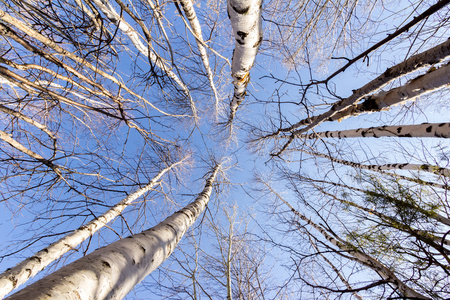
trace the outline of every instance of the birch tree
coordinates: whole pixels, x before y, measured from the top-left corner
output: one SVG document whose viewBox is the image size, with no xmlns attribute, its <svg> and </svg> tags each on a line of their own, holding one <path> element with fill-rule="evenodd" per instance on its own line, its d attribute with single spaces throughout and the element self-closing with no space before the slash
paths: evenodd
<svg viewBox="0 0 450 300">
<path fill-rule="evenodd" d="M 208 55 L 206 49 L 204 45 L 205 44 L 200 23 L 195 12 L 195 10 L 191 0 L 179 0 L 185 14 L 190 24 L 192 32 L 196 40 L 198 49 L 200 53 L 201 58 L 209 80 L 212 91 L 215 99 L 215 103 L 216 111 L 218 111 L 219 102 L 219 98 L 217 90 L 214 81 L 214 77 L 211 68 Z"/>
<path fill-rule="evenodd" d="M 26 256 L 31 258 L 0 276 L 0 290 L 9 291 L 50 262 L 76 261 L 11 297 L 26 298 L 53 293 L 76 290 L 80 297 L 91 292 L 100 298 L 124 297 L 137 282 L 144 281 L 134 292 L 141 299 L 140 290 L 151 287 L 145 297 L 237 298 L 261 299 L 376 297 L 448 298 L 450 208 L 446 197 L 449 189 L 448 103 L 450 44 L 446 40 L 450 26 L 448 1 L 368 1 L 346 0 L 288 1 L 284 0 L 252 1 L 153 1 L 91 0 L 37 1 L 13 0 L 0 3 L 0 207 L 11 220 L 0 219 L 3 233 L 13 224 L 15 237 L 1 245 L 0 263 L 11 257 L 15 263 Z M 235 171 L 223 185 L 229 185 L 226 199 L 209 206 L 201 226 L 196 227 L 166 268 L 146 278 L 173 250 L 183 234 L 205 208 L 218 167 L 212 173 L 201 195 L 190 205 L 150 230 L 144 231 L 175 210 L 197 193 L 196 179 L 213 157 L 229 157 Z M 248 102 L 248 115 L 240 118 L 243 128 L 237 128 L 235 143 L 230 143 L 214 132 L 221 125 L 211 112 L 224 105 L 230 107 L 227 125 L 232 128 L 236 113 L 246 96 L 251 72 L 255 88 Z M 256 211 L 250 216 L 240 213 L 235 217 L 242 224 L 253 222 L 242 234 L 232 216 L 215 213 L 230 203 L 227 199 L 235 199 L 240 211 Z M 268 175 L 285 193 L 277 194 L 270 184 L 261 189 L 247 177 L 252 169 Z M 158 180 L 158 175 L 188 153 L 193 153 L 189 168 Z M 219 94 L 234 88 L 232 99 L 225 104 Z M 337 121 L 344 120 L 349 125 L 344 131 Z M 258 52 L 259 69 L 252 69 Z M 246 149 L 252 145 L 260 157 Z M 271 267 L 278 272 L 276 277 L 270 276 Z M 395 138 L 366 139 L 370 136 Z"/>
<path fill-rule="evenodd" d="M 102 215 L 72 232 L 56 242 L 36 253 L 31 257 L 20 263 L 16 266 L 8 270 L 0 275 L 0 297 L 2 298 L 7 294 L 24 283 L 38 272 L 41 271 L 52 262 L 58 259 L 64 254 L 72 249 L 76 248 L 80 244 L 95 233 L 120 214 L 127 206 L 131 205 L 134 201 L 154 187 L 164 174 L 183 162 L 182 160 L 160 171 L 146 186 L 131 194 L 111 208 Z"/>
<path fill-rule="evenodd" d="M 367 165 L 335 158 L 325 154 L 320 153 L 316 153 L 305 150 L 298 150 L 301 152 L 314 156 L 325 158 L 330 160 L 330 161 L 354 167 L 362 169 L 381 172 L 387 170 L 404 170 L 423 171 L 433 173 L 437 175 L 449 176 L 450 170 L 446 168 L 425 164 L 403 163 L 384 164 L 376 165 Z"/>
<path fill-rule="evenodd" d="M 295 135 L 295 138 L 307 139 L 324 138 L 340 138 L 373 137 L 377 138 L 382 137 L 406 137 L 410 138 L 419 137 L 450 138 L 450 123 L 422 123 L 424 124 L 396 126 L 385 126 L 365 128 L 360 128 L 352 130 L 331 131 L 319 132 L 315 132 L 308 134 Z M 285 138 L 287 136 L 281 136 Z"/>
<path fill-rule="evenodd" d="M 347 242 L 341 237 L 334 232 L 317 224 L 294 208 L 293 206 L 280 195 L 273 190 L 267 183 L 263 183 L 276 197 L 280 201 L 287 206 L 290 211 L 324 237 L 326 241 L 336 247 L 341 251 L 345 252 L 360 264 L 373 270 L 381 277 L 388 282 L 394 285 L 400 294 L 405 297 L 412 297 L 420 299 L 430 299 L 430 298 L 418 292 L 407 285 L 392 271 L 378 260 L 363 252 L 358 250 L 355 246 Z"/>
<path fill-rule="evenodd" d="M 6 299 L 22 299 L 26 297 L 32 297 L 36 299 L 42 299 L 52 297 L 71 299 L 75 296 L 84 299 L 122 299 L 132 288 L 160 265 L 166 259 L 170 256 L 185 233 L 196 220 L 207 206 L 220 165 L 216 165 L 207 180 L 204 189 L 194 201 L 156 226 L 136 235 L 121 240 L 99 249 L 90 254 L 59 270 L 14 294 Z"/>
<path fill-rule="evenodd" d="M 254 63 L 258 49 L 262 41 L 261 14 L 262 1 L 258 0 L 247 1 L 235 0 L 229 0 L 227 3 L 227 10 L 231 23 L 234 37 L 236 41 L 233 55 L 231 73 L 233 78 L 234 92 L 230 105 L 230 113 L 228 123 L 232 122 L 235 116 L 237 109 L 244 99 L 246 94 L 246 88 L 250 80 L 250 70 Z"/>
<path fill-rule="evenodd" d="M 275 136 L 283 132 L 293 132 L 296 134 L 301 134 L 316 127 L 317 125 L 326 120 L 331 121 L 341 119 L 347 115 L 347 112 L 334 118 L 338 113 L 345 110 L 352 111 L 351 107 L 359 102 L 364 97 L 382 88 L 394 80 L 400 77 L 422 68 L 435 64 L 447 59 L 450 53 L 449 41 L 439 45 L 420 54 L 413 56 L 401 63 L 388 69 L 382 74 L 362 87 L 354 91 L 351 96 L 333 104 L 330 110 L 315 117 L 302 120 L 288 127 L 279 129 L 273 133 L 264 137 L 265 138 Z M 380 110 L 384 107 L 388 107 L 393 104 L 409 99 L 408 95 L 420 95 L 422 90 L 425 94 L 428 90 L 426 87 L 418 89 L 417 87 L 413 88 L 414 82 L 419 82 L 424 75 L 412 80 L 410 85 L 406 85 L 390 92 L 384 93 L 368 101 L 366 105 L 361 104 L 361 107 L 369 107 L 371 103 L 379 103 L 373 106 L 375 111 Z M 436 87 L 441 88 L 445 87 L 448 83 L 439 81 L 447 76 L 441 77 L 445 73 L 445 67 L 443 67 L 441 76 L 436 77 L 437 81 L 435 87 L 432 81 L 427 80 L 423 82 L 432 86 L 431 91 L 436 89 Z M 281 154 L 288 146 L 292 141 L 292 137 L 281 149 L 276 155 Z M 384 94 L 389 95 L 384 102 Z M 301 130 L 297 128 L 304 126 Z M 379 104 L 382 102 L 389 104 Z"/>
</svg>

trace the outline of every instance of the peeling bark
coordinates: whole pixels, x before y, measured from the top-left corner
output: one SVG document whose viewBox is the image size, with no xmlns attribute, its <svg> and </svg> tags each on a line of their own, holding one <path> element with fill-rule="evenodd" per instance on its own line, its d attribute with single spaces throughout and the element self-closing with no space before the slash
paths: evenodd
<svg viewBox="0 0 450 300">
<path fill-rule="evenodd" d="M 229 124 L 233 121 L 238 107 L 245 98 L 246 88 L 250 80 L 249 72 L 254 63 L 258 49 L 262 41 L 261 12 L 262 0 L 252 0 L 248 1 L 240 0 L 228 0 L 227 9 L 236 42 L 232 62 L 232 73 L 234 88 L 234 93 L 233 98 L 230 104 L 230 109 Z"/>
<path fill-rule="evenodd" d="M 95 251 L 66 266 L 7 298 L 8 299 L 46 299 L 50 298 L 61 299 L 123 299 L 132 288 L 160 265 L 173 251 L 184 234 L 204 210 L 209 200 L 215 178 L 221 165 L 217 165 L 199 196 L 191 203 L 154 227 L 143 232 L 118 241 Z"/>
<path fill-rule="evenodd" d="M 76 247 L 116 217 L 129 205 L 135 200 L 150 190 L 162 177 L 165 173 L 184 161 L 184 159 L 162 170 L 144 187 L 133 193 L 114 206 L 102 215 L 86 224 L 54 243 L 42 250 L 38 252 L 33 256 L 21 262 L 14 267 L 9 269 L 0 275 L 0 299 L 13 290 L 21 285 L 42 270 L 52 262 L 57 259 L 70 250 Z"/>
</svg>

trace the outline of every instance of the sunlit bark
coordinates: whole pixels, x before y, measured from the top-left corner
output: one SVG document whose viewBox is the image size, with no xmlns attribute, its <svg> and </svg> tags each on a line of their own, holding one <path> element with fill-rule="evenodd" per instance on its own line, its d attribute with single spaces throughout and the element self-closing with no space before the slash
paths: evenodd
<svg viewBox="0 0 450 300">
<path fill-rule="evenodd" d="M 109 20 L 119 28 L 122 32 L 128 36 L 131 41 L 138 51 L 146 57 L 154 64 L 165 73 L 181 88 L 183 92 L 189 100 L 189 101 L 194 118 L 196 119 L 198 118 L 197 111 L 195 104 L 186 85 L 182 81 L 161 58 L 154 52 L 152 47 L 150 43 L 144 44 L 141 40 L 137 32 L 124 18 L 120 16 L 110 4 L 105 4 L 99 0 L 91 0 L 106 16 Z"/>
<path fill-rule="evenodd" d="M 209 201 L 215 179 L 221 166 L 217 165 L 207 180 L 204 189 L 194 201 L 181 210 L 175 213 L 154 227 L 140 233 L 121 240 L 99 249 L 88 255 L 66 266 L 7 298 L 11 300 L 16 299 L 48 299 L 48 296 L 59 299 L 122 299 L 135 285 L 141 281 L 171 255 L 183 235 L 202 213 Z"/>
<path fill-rule="evenodd" d="M 421 164 L 399 163 L 379 165 L 367 165 L 335 158 L 325 154 L 319 153 L 314 153 L 309 151 L 303 150 L 297 150 L 317 157 L 329 159 L 330 161 L 362 169 L 374 171 L 396 170 L 400 170 L 423 171 L 433 173 L 437 175 L 442 175 L 448 177 L 450 176 L 450 169 L 445 168 L 437 166 L 426 164 Z"/>
<path fill-rule="evenodd" d="M 178 0 L 181 5 L 183 9 L 187 19 L 188 19 L 192 29 L 192 31 L 196 40 L 197 44 L 204 67 L 207 74 L 210 85 L 214 95 L 215 101 L 216 112 L 218 111 L 219 99 L 217 90 L 214 81 L 214 77 L 211 68 L 207 52 L 204 46 L 204 42 L 203 37 L 201 26 L 196 14 L 193 4 L 191 0 Z"/>
<path fill-rule="evenodd" d="M 289 127 L 283 128 L 266 137 L 277 135 L 282 132 L 291 132 L 295 131 L 296 134 L 300 134 L 312 129 L 322 122 L 329 120 L 336 120 L 335 115 L 344 110 L 349 109 L 370 94 L 375 92 L 400 77 L 431 65 L 436 64 L 450 57 L 450 40 L 447 41 L 422 53 L 415 55 L 393 67 L 389 68 L 382 74 L 359 89 L 353 91 L 353 94 L 349 97 L 339 101 L 332 105 L 330 110 L 317 116 L 302 120 Z M 417 78 L 398 90 L 399 94 L 394 91 L 390 94 L 387 91 L 386 96 L 397 99 L 397 101 L 405 101 L 405 97 L 400 94 L 405 91 L 407 98 L 413 97 L 436 90 L 437 85 L 441 87 L 448 85 L 448 66 L 444 66 L 436 70 L 431 70 L 430 75 L 425 81 L 423 77 L 429 75 L 426 74 Z M 383 94 L 378 102 L 383 101 L 385 95 Z M 438 84 L 429 81 L 437 80 Z M 300 126 L 305 126 L 304 128 L 297 130 Z M 425 86 L 417 86 L 421 84 Z"/>
<path fill-rule="evenodd" d="M 246 92 L 246 88 L 250 80 L 250 70 L 254 63 L 258 49 L 262 41 L 261 16 L 261 12 L 262 0 L 256 0 L 246 1 L 240 0 L 228 0 L 227 9 L 236 42 L 232 62 L 232 74 L 234 86 L 234 93 L 233 98 L 230 104 L 230 111 L 229 122 L 231 123 L 234 118 L 239 105 L 241 104 L 245 97 Z"/>
<path fill-rule="evenodd" d="M 308 134 L 294 134 L 295 138 L 304 139 L 327 138 L 348 138 L 369 137 L 373 137 L 377 138 L 382 137 L 406 137 L 410 138 L 417 137 L 421 138 L 425 137 L 444 138 L 450 138 L 450 123 L 422 123 L 424 124 L 412 125 L 384 126 L 377 127 L 363 128 L 348 130 L 334 131 L 316 132 Z M 289 136 L 278 136 L 281 138 L 289 138 Z"/>
<path fill-rule="evenodd" d="M 25 260 L 14 267 L 9 269 L 0 275 L 0 298 L 4 297 L 8 293 L 21 285 L 47 266 L 52 262 L 58 259 L 67 252 L 75 248 L 116 217 L 127 207 L 144 194 L 151 190 L 164 174 L 183 162 L 182 160 L 160 171 L 146 186 L 131 194 L 127 197 L 111 208 L 102 215 L 77 229 L 56 242 L 36 253 L 31 257 Z"/>
</svg>

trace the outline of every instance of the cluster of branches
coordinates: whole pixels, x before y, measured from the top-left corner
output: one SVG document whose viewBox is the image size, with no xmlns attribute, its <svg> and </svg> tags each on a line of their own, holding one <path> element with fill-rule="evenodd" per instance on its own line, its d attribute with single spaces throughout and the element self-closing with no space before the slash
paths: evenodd
<svg viewBox="0 0 450 300">
<path fill-rule="evenodd" d="M 180 204 L 167 202 L 176 183 L 165 175 L 190 163 L 189 145 L 198 142 L 192 133 L 201 127 L 201 117 L 221 110 L 220 85 L 230 81 L 215 78 L 228 60 L 209 45 L 221 27 L 211 14 L 201 21 L 191 0 L 160 3 L 150 0 L 132 2 L 93 0 L 53 1 L 11 0 L 0 5 L 0 82 L 1 86 L 0 171 L 1 201 L 14 211 L 31 217 L 30 229 L 35 235 L 17 248 L 26 248 L 43 239 L 44 248 L 0 275 L 0 296 L 4 296 L 68 252 L 79 248 L 83 257 L 14 294 L 10 299 L 58 297 L 121 298 L 170 256 L 186 231 L 190 234 L 183 250 L 159 274 L 168 279 L 158 281 L 159 291 L 178 297 L 260 299 L 270 294 L 278 299 L 309 293 L 314 297 L 356 297 L 431 299 L 447 298 L 450 293 L 448 278 L 450 271 L 450 213 L 447 199 L 449 168 L 445 150 L 439 159 L 420 161 L 402 149 L 406 162 L 378 159 L 367 150 L 358 152 L 348 140 L 357 139 L 362 144 L 370 137 L 415 141 L 450 138 L 450 123 L 384 124 L 351 130 L 318 130 L 319 126 L 371 112 L 381 115 L 392 108 L 450 87 L 450 41 L 440 37 L 448 28 L 448 1 L 411 4 L 415 17 L 407 16 L 389 35 L 371 43 L 355 56 L 352 45 L 379 28 L 371 20 L 386 2 L 360 1 L 270 1 L 263 7 L 262 1 L 228 0 L 227 9 L 235 41 L 230 73 L 234 88 L 226 124 L 231 125 L 247 93 L 250 72 L 263 39 L 263 20 L 268 25 L 265 51 L 295 70 L 306 64 L 310 69 L 310 83 L 296 83 L 271 76 L 279 86 L 273 93 L 279 101 L 262 100 L 268 115 L 256 120 L 266 125 L 252 127 L 252 144 L 271 161 L 271 167 L 277 168 L 290 193 L 280 194 L 268 178 L 257 177 L 262 186 L 257 198 L 274 200 L 269 211 L 277 230 L 283 230 L 283 240 L 273 236 L 280 232 L 260 225 L 264 234 L 252 235 L 236 215 L 236 211 L 224 210 L 223 214 L 206 213 L 201 227 L 188 231 L 205 210 L 224 165 L 212 158 L 227 151 L 206 146 L 209 168 L 203 188 L 193 201 L 155 226 L 146 216 L 157 210 L 156 221 Z M 342 73 L 394 46 L 404 49 L 402 59 L 349 95 L 341 98 L 333 86 Z M 280 258 L 289 275 L 282 283 L 271 280 L 265 241 L 290 260 Z M 107 226 L 117 237 L 130 236 L 90 253 L 92 236 Z M 346 62 L 323 80 L 316 80 L 313 73 L 333 55 Z M 283 85 L 299 86 L 301 95 L 294 105 L 302 108 L 301 115 L 290 116 L 291 105 L 280 90 Z M 317 164 L 315 176 L 306 175 L 302 166 Z M 357 170 L 350 179 L 343 174 L 350 168 Z M 202 28 L 209 28 L 209 39 L 204 40 Z M 198 151 L 208 143 L 202 135 L 202 144 L 195 145 Z M 6 247 L 3 259 L 15 251 Z M 215 240 L 203 246 L 202 239 Z M 221 4 L 207 3 L 209 9 Z M 215 118 L 211 127 L 220 125 Z M 119 217 L 123 223 L 112 224 Z M 147 205 L 150 200 L 159 205 Z"/>
<path fill-rule="evenodd" d="M 388 110 L 395 106 L 403 106 L 421 97 L 427 101 L 436 96 L 441 103 L 445 97 L 438 97 L 450 86 L 449 75 L 450 43 L 438 35 L 424 47 L 426 33 L 414 28 L 434 27 L 436 32 L 448 28 L 446 18 L 438 18 L 448 12 L 447 1 L 438 1 L 412 19 L 404 20 L 403 24 L 389 35 L 352 58 L 346 59 L 346 63 L 322 80 L 311 79 L 309 84 L 296 83 L 300 88 L 300 100 L 296 104 L 303 108 L 299 115 L 289 116 L 292 105 L 282 97 L 281 85 L 295 84 L 272 76 L 280 85 L 275 103 L 279 114 L 264 125 L 252 128 L 254 148 L 266 155 L 269 149 L 273 166 L 279 169 L 278 179 L 286 185 L 284 194 L 276 191 L 274 177 L 261 177 L 262 191 L 274 199 L 270 212 L 276 225 L 285 238 L 281 239 L 274 234 L 267 233 L 264 238 L 289 256 L 292 260 L 284 262 L 292 275 L 289 279 L 291 285 L 299 284 L 304 292 L 309 291 L 313 297 L 353 297 L 358 299 L 369 298 L 446 299 L 450 294 L 448 278 L 450 268 L 448 235 L 450 228 L 447 195 L 448 160 L 443 140 L 436 146 L 442 151 L 432 151 L 430 139 L 446 139 L 448 133 L 448 123 L 385 124 L 362 127 L 362 118 L 357 116 L 368 113 L 376 113 L 380 121 L 397 117 Z M 377 49 L 395 47 L 401 40 L 407 48 L 405 58 L 362 86 L 353 90 L 351 96 L 339 97 L 332 88 L 341 73 L 350 71 L 361 59 L 376 55 Z M 361 128 L 338 130 L 337 122 L 348 118 L 348 123 Z M 416 37 L 411 44 L 405 43 L 406 32 L 412 30 Z M 312 103 L 312 97 L 327 97 L 326 101 Z M 422 149 L 424 158 L 415 157 L 416 149 Z M 432 24 L 428 21 L 436 17 L 440 21 Z M 413 150 L 404 145 L 409 142 L 414 145 Z M 394 150 L 389 152 L 388 145 L 394 145 Z M 388 139 L 395 139 L 395 144 L 389 144 Z M 383 159 L 376 156 L 377 151 L 382 154 Z M 417 40 L 423 42 L 418 50 Z M 315 73 L 311 64 L 310 74 Z M 320 131 L 320 125 L 328 129 Z"/>
</svg>

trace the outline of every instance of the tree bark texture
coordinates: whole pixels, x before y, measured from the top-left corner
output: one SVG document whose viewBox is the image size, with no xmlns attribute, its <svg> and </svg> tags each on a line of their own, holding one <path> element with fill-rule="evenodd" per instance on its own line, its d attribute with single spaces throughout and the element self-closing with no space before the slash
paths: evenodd
<svg viewBox="0 0 450 300">
<path fill-rule="evenodd" d="M 108 210 L 102 215 L 86 224 L 47 247 L 41 250 L 25 260 L 13 267 L 0 274 L 0 299 L 10 292 L 24 283 L 54 261 L 58 259 L 67 252 L 75 248 L 84 241 L 116 217 L 128 206 L 135 200 L 150 190 L 162 177 L 165 173 L 183 161 L 181 160 L 160 171 L 146 186 L 133 193 Z"/>
<path fill-rule="evenodd" d="M 424 124 L 412 125 L 386 126 L 353 129 L 351 130 L 333 131 L 317 132 L 306 134 L 295 135 L 295 138 L 305 139 L 326 138 L 348 138 L 369 137 L 373 137 L 377 138 L 382 137 L 410 137 L 408 138 L 416 137 L 423 138 L 427 137 L 446 138 L 450 138 L 450 123 L 422 123 Z M 283 138 L 289 138 L 289 136 L 283 136 Z"/>
<path fill-rule="evenodd" d="M 246 92 L 246 88 L 250 80 L 249 72 L 254 63 L 257 52 L 262 40 L 261 14 L 262 0 L 228 0 L 227 8 L 233 31 L 236 42 L 232 62 L 232 74 L 234 86 L 234 93 L 233 98 L 230 104 L 230 123 L 233 119 L 237 109 L 245 97 Z"/>
<path fill-rule="evenodd" d="M 191 0 L 178 0 L 181 5 L 188 20 L 191 26 L 193 34 L 194 34 L 203 64 L 205 68 L 209 82 L 215 98 L 215 102 L 216 110 L 217 111 L 219 103 L 218 93 L 214 83 L 214 79 L 206 49 L 203 44 L 204 44 L 202 31 L 200 23 L 195 12 L 193 4 Z"/>
<path fill-rule="evenodd" d="M 302 126 L 307 126 L 296 132 L 298 133 L 303 133 L 315 127 L 323 121 L 339 119 L 334 116 L 338 113 L 355 105 L 364 97 L 382 88 L 396 79 L 415 71 L 436 64 L 449 58 L 450 54 L 450 40 L 447 41 L 439 45 L 421 53 L 413 56 L 406 60 L 388 69 L 382 74 L 362 87 L 353 91 L 353 94 L 349 97 L 339 101 L 334 104 L 329 111 L 314 117 L 302 120 L 289 127 L 281 129 L 271 135 L 276 135 L 282 132 L 286 132 L 293 131 Z M 444 70 L 448 73 L 448 68 Z"/>
<path fill-rule="evenodd" d="M 8 300 L 19 299 L 123 299 L 132 288 L 160 265 L 165 259 L 169 257 L 184 234 L 204 210 L 209 200 L 212 189 L 213 183 L 220 167 L 218 164 L 209 177 L 203 190 L 194 201 L 181 210 L 175 213 L 154 227 L 101 248 L 53 273 L 7 298 Z"/>
</svg>

